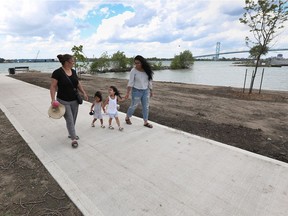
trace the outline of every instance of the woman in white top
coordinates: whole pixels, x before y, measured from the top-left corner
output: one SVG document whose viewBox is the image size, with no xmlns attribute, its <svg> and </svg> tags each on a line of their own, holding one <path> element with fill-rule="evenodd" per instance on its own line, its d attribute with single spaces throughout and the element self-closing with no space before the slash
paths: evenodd
<svg viewBox="0 0 288 216">
<path fill-rule="evenodd" d="M 132 92 L 131 95 L 132 98 L 130 106 L 128 109 L 125 120 L 127 124 L 131 125 L 132 124 L 130 120 L 133 114 L 139 103 L 141 103 L 142 107 L 142 112 L 143 116 L 144 124 L 145 127 L 152 128 L 152 124 L 148 123 L 149 109 L 149 99 L 153 96 L 152 89 L 153 72 L 151 69 L 151 67 L 145 58 L 139 55 L 137 55 L 134 59 L 134 61 L 135 67 L 131 70 L 130 75 L 129 81 L 127 87 L 127 92 L 125 98 L 129 98 L 130 92 Z"/>
</svg>

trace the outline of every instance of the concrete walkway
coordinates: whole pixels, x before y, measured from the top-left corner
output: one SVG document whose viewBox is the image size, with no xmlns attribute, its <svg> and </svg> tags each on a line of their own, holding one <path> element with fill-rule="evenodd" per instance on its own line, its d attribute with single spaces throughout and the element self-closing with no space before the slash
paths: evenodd
<svg viewBox="0 0 288 216">
<path fill-rule="evenodd" d="M 124 114 L 120 112 L 120 119 L 125 131 L 102 129 L 97 121 L 95 129 L 90 126 L 92 118 L 89 114 L 90 104 L 86 102 L 80 107 L 77 123 L 77 130 L 80 137 L 78 149 L 72 149 L 68 138 L 64 119 L 56 120 L 49 118 L 47 113 L 50 102 L 49 90 L 0 75 L 0 107 L 18 131 L 48 170 L 82 212 L 87 216 L 99 215 L 112 216 L 139 216 L 143 215 L 156 216 L 271 216 L 288 216 L 288 165 L 284 163 L 206 139 L 169 128 L 154 123 L 154 129 L 145 128 L 141 119 L 132 118 L 133 126 L 124 125 Z M 106 115 L 104 120 L 107 127 L 108 119 Z"/>
</svg>

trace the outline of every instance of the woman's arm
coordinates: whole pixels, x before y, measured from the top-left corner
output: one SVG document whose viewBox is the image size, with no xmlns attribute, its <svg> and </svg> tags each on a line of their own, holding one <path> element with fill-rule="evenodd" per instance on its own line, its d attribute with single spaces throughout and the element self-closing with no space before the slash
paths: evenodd
<svg viewBox="0 0 288 216">
<path fill-rule="evenodd" d="M 130 70 L 129 80 L 127 85 L 127 89 L 125 97 L 125 99 L 128 99 L 132 88 L 134 86 L 135 78 L 135 70 L 133 67 L 131 71 Z"/>
<path fill-rule="evenodd" d="M 56 100 L 55 98 L 58 82 L 59 81 L 53 78 L 51 80 L 50 90 L 51 102 L 52 103 Z"/>
<path fill-rule="evenodd" d="M 85 100 L 88 101 L 88 96 L 85 91 L 80 81 L 79 81 L 78 85 L 78 89 L 81 91 L 84 96 Z"/>
<path fill-rule="evenodd" d="M 127 99 L 128 99 L 131 91 L 131 87 L 129 86 L 128 85 L 126 94 L 124 98 Z"/>
</svg>

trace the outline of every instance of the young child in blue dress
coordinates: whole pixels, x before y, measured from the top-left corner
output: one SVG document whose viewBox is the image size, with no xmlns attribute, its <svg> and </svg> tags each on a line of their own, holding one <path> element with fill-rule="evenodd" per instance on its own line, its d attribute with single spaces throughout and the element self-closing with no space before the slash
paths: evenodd
<svg viewBox="0 0 288 216">
<path fill-rule="evenodd" d="M 115 118 L 117 124 L 120 132 L 121 131 L 124 129 L 120 126 L 120 122 L 118 116 L 118 101 L 124 101 L 125 99 L 120 96 L 120 92 L 118 90 L 115 86 L 110 86 L 108 92 L 109 96 L 108 96 L 103 104 L 103 108 L 109 116 L 109 129 L 114 129 L 114 127 L 110 124 L 112 123 L 112 119 Z M 105 110 L 105 106 L 107 105 L 107 110 Z"/>
<path fill-rule="evenodd" d="M 103 124 L 103 117 L 101 111 L 102 108 L 105 113 L 105 111 L 102 105 L 102 95 L 100 91 L 97 91 L 94 96 L 94 100 L 91 106 L 90 113 L 88 113 L 94 117 L 92 122 L 91 125 L 93 127 L 95 127 L 95 123 L 97 119 L 99 119 L 101 124 L 101 128 L 105 128 L 105 126 Z"/>
</svg>

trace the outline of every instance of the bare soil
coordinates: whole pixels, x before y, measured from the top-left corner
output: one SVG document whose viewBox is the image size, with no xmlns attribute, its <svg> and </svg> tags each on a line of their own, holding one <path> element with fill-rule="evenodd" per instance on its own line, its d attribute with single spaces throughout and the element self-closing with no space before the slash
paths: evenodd
<svg viewBox="0 0 288 216">
<path fill-rule="evenodd" d="M 30 215 L 37 216 L 44 215 L 67 216 L 80 216 L 82 214 L 73 203 L 35 155 L 7 118 L 4 113 L 0 110 L 0 182 L 0 216 L 7 216 Z"/>
<path fill-rule="evenodd" d="M 150 102 L 150 114 L 149 119 L 154 122 L 187 132 L 214 140 L 284 162 L 288 163 L 288 92 L 272 91 L 265 91 L 249 94 L 237 88 L 210 86 L 163 82 L 154 82 L 154 96 Z M 9 210 L 22 211 L 22 215 L 34 206 L 32 210 L 40 210 L 43 205 L 45 209 L 62 210 L 64 215 L 80 215 L 75 207 L 47 172 L 3 114 L 0 112 L 1 153 L 0 168 L 1 176 L 0 191 L 0 213 Z M 88 75 L 81 75 L 81 81 L 89 96 L 89 101 L 92 102 L 95 91 L 101 91 L 106 98 L 109 86 L 114 85 L 125 95 L 126 91 L 127 80 L 102 78 Z M 46 88 L 50 88 L 51 74 L 45 73 L 32 72 L 9 75 L 14 78 Z M 126 112 L 131 101 L 127 100 L 121 103 L 120 111 Z M 135 111 L 135 116 L 142 117 L 141 106 Z M 37 172 L 29 175 L 28 171 Z M 59 200 L 65 204 L 58 205 Z M 42 201 L 48 198 L 49 201 Z"/>
</svg>

